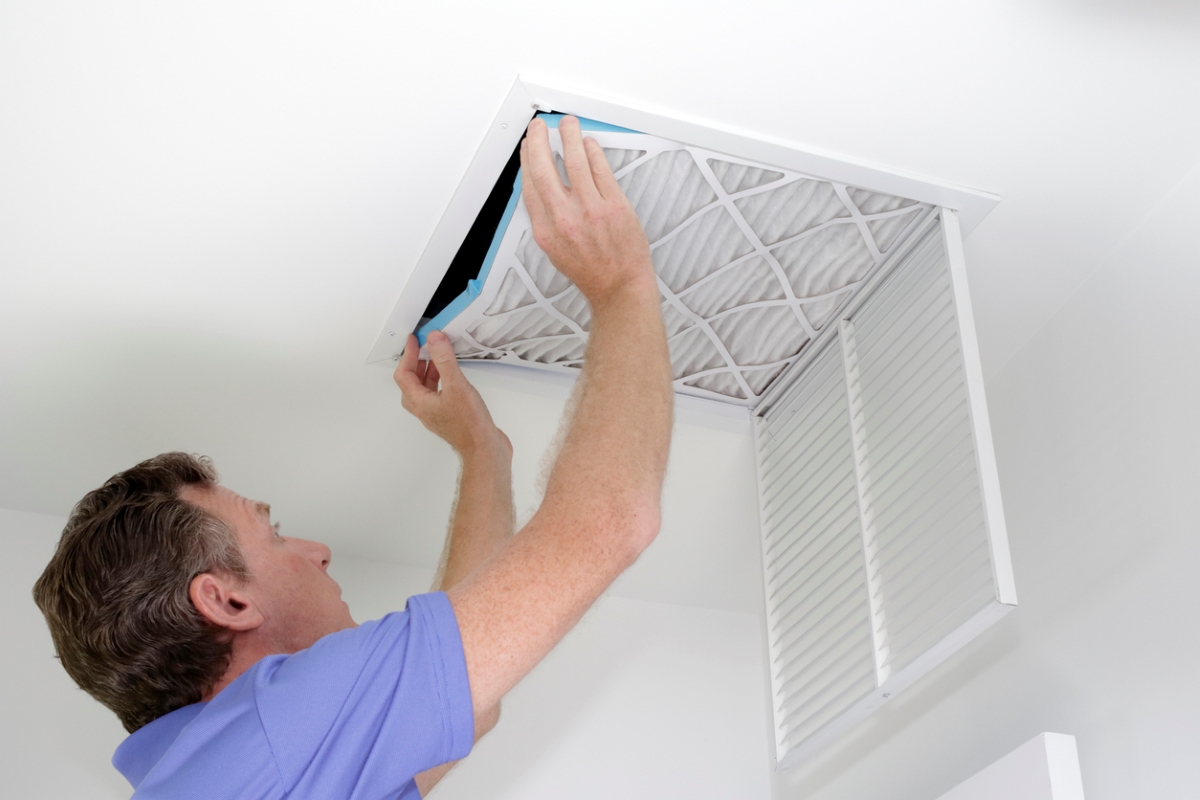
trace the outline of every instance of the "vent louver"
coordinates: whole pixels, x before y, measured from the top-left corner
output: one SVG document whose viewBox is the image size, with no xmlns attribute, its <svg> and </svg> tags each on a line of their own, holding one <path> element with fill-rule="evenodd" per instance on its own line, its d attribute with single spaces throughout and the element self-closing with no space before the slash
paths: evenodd
<svg viewBox="0 0 1200 800">
<path fill-rule="evenodd" d="M 952 211 L 925 223 L 902 259 L 884 271 L 818 344 L 816 353 L 786 376 L 755 420 L 777 757 L 785 768 L 814 753 L 996 621 L 1016 603 L 1010 566 L 959 248 Z"/>
</svg>

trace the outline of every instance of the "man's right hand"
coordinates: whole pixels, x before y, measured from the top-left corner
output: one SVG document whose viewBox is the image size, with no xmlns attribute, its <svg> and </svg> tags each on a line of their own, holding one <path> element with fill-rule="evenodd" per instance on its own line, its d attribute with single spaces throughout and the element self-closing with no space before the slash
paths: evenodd
<svg viewBox="0 0 1200 800">
<path fill-rule="evenodd" d="M 521 161 L 523 173 L 522 196 L 530 216 L 534 239 L 558 270 L 572 281 L 594 307 L 615 290 L 630 287 L 658 293 L 646 235 L 631 205 L 616 180 L 601 147 L 593 138 L 583 139 L 577 118 L 563 116 L 559 126 L 569 187 L 563 184 L 554 162 L 545 121 L 534 118 L 521 145 Z"/>
</svg>

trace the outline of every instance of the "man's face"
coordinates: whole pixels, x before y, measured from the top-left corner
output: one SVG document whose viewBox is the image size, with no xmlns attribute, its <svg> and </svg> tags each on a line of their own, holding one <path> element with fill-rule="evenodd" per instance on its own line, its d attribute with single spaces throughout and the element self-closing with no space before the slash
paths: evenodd
<svg viewBox="0 0 1200 800">
<path fill-rule="evenodd" d="M 309 646 L 326 634 L 355 626 L 337 583 L 326 572 L 332 554 L 325 544 L 281 535 L 270 519 L 270 506 L 250 500 L 222 486 L 209 487 L 187 486 L 180 493 L 181 498 L 217 516 L 236 534 L 245 562 L 252 575 L 239 589 L 253 601 L 265 619 L 255 633 L 264 638 L 273 652 L 294 653 Z"/>
</svg>

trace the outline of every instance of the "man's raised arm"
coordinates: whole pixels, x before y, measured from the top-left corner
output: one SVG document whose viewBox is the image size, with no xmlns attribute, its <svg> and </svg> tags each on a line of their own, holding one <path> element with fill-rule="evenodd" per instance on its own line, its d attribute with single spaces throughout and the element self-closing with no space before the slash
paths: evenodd
<svg viewBox="0 0 1200 800">
<path fill-rule="evenodd" d="M 403 392 L 403 406 L 420 420 L 425 427 L 448 443 L 461 459 L 458 489 L 442 559 L 432 589 L 446 592 L 502 550 L 514 532 L 511 471 L 512 447 L 508 437 L 497 427 L 481 397 L 460 370 L 451 342 L 440 332 L 432 332 L 428 339 L 431 361 L 419 362 L 417 337 L 410 335 L 404 355 L 393 376 Z M 415 775 L 415 780 L 422 798 L 457 762 L 450 762 Z M 475 714 L 475 741 L 491 730 L 500 718 L 500 703 Z"/>
<path fill-rule="evenodd" d="M 565 117 L 560 123 L 569 188 L 563 184 L 554 165 L 544 122 L 533 120 L 522 148 L 523 196 L 531 217 L 534 237 L 558 269 L 574 282 L 592 306 L 592 324 L 573 419 L 551 473 L 541 507 L 491 562 L 448 591 L 462 635 L 474 706 L 478 714 L 492 707 L 549 652 L 607 587 L 657 535 L 660 522 L 660 498 L 672 423 L 672 378 L 656 280 L 645 234 L 632 208 L 619 187 L 597 142 L 582 139 L 577 120 Z"/>
</svg>

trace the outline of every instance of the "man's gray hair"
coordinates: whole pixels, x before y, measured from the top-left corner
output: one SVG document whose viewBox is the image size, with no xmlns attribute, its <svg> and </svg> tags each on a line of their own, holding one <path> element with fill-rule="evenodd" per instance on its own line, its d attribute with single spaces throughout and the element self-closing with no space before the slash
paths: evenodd
<svg viewBox="0 0 1200 800">
<path fill-rule="evenodd" d="M 210 459 L 175 451 L 154 457 L 116 475 L 85 496 L 73 509 L 52 559 L 34 586 L 33 597 L 47 620 L 61 664 L 80 687 L 116 713 L 129 733 L 169 712 L 198 701 L 222 676 L 230 663 L 231 645 L 227 631 L 208 622 L 192 604 L 189 593 L 192 578 L 206 572 L 221 572 L 244 579 L 250 576 L 235 535 L 220 519 L 179 497 L 180 490 L 188 485 L 213 486 L 219 479 Z"/>
</svg>

